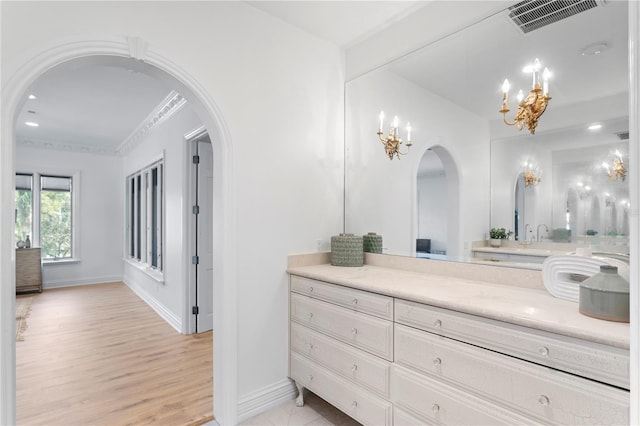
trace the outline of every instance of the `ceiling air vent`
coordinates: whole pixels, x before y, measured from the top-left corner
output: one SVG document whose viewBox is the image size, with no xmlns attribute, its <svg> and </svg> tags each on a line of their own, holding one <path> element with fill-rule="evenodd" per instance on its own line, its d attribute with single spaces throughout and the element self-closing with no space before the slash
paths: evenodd
<svg viewBox="0 0 640 426">
<path fill-rule="evenodd" d="M 538 29 L 550 24 L 596 7 L 604 5 L 604 0 L 525 0 L 514 5 L 508 8 L 509 13 L 509 17 L 520 30 L 525 33 Z"/>
<path fill-rule="evenodd" d="M 621 140 L 628 140 L 629 138 L 629 131 L 623 131 L 621 132 L 616 132 L 615 135 Z"/>
</svg>

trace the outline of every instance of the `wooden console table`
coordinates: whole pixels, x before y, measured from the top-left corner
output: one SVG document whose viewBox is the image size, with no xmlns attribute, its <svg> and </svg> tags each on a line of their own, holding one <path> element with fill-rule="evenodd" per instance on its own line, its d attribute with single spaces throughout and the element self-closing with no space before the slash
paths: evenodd
<svg viewBox="0 0 640 426">
<path fill-rule="evenodd" d="M 16 249 L 16 293 L 35 292 L 42 292 L 42 269 L 41 248 L 23 248 L 21 249 Z"/>
</svg>

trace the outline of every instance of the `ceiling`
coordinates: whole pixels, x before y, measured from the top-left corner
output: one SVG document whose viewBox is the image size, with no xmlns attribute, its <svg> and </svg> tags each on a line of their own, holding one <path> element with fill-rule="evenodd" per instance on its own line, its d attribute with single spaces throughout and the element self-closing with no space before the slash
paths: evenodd
<svg viewBox="0 0 640 426">
<path fill-rule="evenodd" d="M 604 93 L 618 93 L 627 90 L 626 57 L 626 2 L 608 1 L 605 7 L 597 8 L 523 36 L 503 14 L 498 14 L 473 27 L 473 34 L 466 30 L 392 64 L 393 71 L 489 120 L 496 118 L 501 99 L 499 87 L 505 77 L 509 77 L 513 86 L 526 88 L 526 81 L 518 82 L 521 67 L 537 55 L 554 73 L 550 91 L 553 97 L 551 105 L 556 108 L 574 101 L 593 99 Z M 167 83 L 136 70 L 135 61 L 114 64 L 99 60 L 77 60 L 49 71 L 33 84 L 30 92 L 38 99 L 26 100 L 18 118 L 16 133 L 18 143 L 36 146 L 114 154 L 174 88 Z M 249 5 L 344 48 L 348 48 L 422 7 L 428 6 L 429 1 L 250 1 Z M 606 41 L 610 48 L 602 54 L 588 57 L 580 56 L 580 50 L 590 43 Z M 534 40 L 544 46 L 561 47 L 560 53 L 548 54 L 546 49 L 536 51 L 522 48 L 523 42 Z M 598 24 L 600 18 L 619 19 L 622 13 L 624 26 L 605 26 Z M 26 121 L 38 122 L 39 127 L 27 127 Z M 586 61 L 597 63 L 597 67 L 584 67 Z"/>
</svg>

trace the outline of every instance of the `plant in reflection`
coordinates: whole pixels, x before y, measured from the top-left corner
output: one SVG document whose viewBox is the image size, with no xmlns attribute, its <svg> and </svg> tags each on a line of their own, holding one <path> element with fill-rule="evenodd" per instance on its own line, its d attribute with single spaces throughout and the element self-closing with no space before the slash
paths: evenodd
<svg viewBox="0 0 640 426">
<path fill-rule="evenodd" d="M 489 235 L 491 239 L 507 239 L 514 233 L 511 231 L 506 231 L 505 227 L 497 228 L 499 227 L 494 227 L 490 229 Z"/>
</svg>

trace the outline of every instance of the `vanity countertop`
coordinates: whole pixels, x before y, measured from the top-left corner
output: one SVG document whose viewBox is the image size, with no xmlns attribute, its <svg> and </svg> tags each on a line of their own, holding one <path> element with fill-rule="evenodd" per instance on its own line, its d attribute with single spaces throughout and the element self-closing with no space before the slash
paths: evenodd
<svg viewBox="0 0 640 426">
<path fill-rule="evenodd" d="M 548 293 L 544 288 L 527 288 L 514 285 L 497 284 L 452 276 L 398 269 L 366 264 L 361 267 L 339 267 L 328 264 L 289 267 L 288 272 L 295 275 L 339 284 L 354 288 L 497 320 L 616 347 L 628 349 L 630 343 L 629 324 L 612 322 L 588 317 L 579 313 L 577 303 L 557 298 Z M 518 272 L 513 270 L 516 278 Z"/>
<path fill-rule="evenodd" d="M 512 247 L 508 246 L 502 247 L 488 247 L 473 247 L 472 251 L 476 252 L 505 254 L 525 256 L 547 257 L 553 255 L 562 254 L 562 255 L 566 254 L 571 253 L 571 251 L 563 250 L 555 250 L 535 248 L 519 247 Z"/>
</svg>

